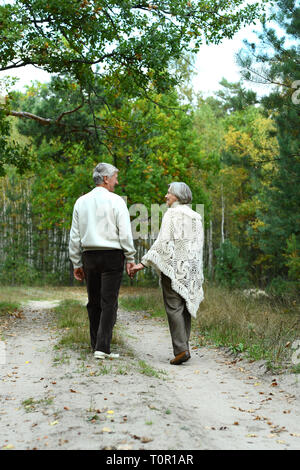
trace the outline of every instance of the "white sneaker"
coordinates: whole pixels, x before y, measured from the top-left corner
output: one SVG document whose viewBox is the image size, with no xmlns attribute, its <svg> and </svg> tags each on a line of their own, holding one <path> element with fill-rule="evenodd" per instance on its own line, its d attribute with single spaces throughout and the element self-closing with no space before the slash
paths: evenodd
<svg viewBox="0 0 300 470">
<path fill-rule="evenodd" d="M 101 351 L 95 351 L 94 354 L 94 358 L 99 359 L 104 359 L 106 357 L 106 353 L 105 353 Z"/>
<path fill-rule="evenodd" d="M 111 358 L 116 359 L 114 358 L 119 358 L 119 354 L 117 353 L 109 353 L 111 354 L 106 354 L 107 359 L 108 358 Z"/>
<path fill-rule="evenodd" d="M 99 359 L 109 358 L 116 359 L 114 358 L 119 358 L 119 354 L 115 353 L 111 353 L 109 354 L 102 351 L 95 351 L 94 354 L 94 358 Z"/>
</svg>

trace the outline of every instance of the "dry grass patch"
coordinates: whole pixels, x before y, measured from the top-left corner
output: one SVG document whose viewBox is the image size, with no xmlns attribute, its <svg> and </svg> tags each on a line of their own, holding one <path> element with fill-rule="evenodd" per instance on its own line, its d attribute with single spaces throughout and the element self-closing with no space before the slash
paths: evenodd
<svg viewBox="0 0 300 470">
<path fill-rule="evenodd" d="M 230 347 L 234 353 L 243 353 L 254 360 L 263 359 L 268 361 L 270 367 L 292 367 L 290 347 L 295 339 L 300 339 L 300 314 L 299 305 L 294 301 L 288 301 L 282 302 L 271 297 L 256 298 L 248 298 L 238 291 L 233 291 L 210 284 L 205 284 L 205 299 L 201 305 L 195 325 L 198 332 L 199 344 L 205 344 L 213 341 L 216 345 Z"/>
</svg>

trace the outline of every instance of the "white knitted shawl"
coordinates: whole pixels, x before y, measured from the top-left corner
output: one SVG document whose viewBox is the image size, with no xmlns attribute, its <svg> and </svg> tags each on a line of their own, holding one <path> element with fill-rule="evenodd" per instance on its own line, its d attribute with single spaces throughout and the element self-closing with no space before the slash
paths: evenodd
<svg viewBox="0 0 300 470">
<path fill-rule="evenodd" d="M 199 306 L 204 297 L 202 285 L 203 283 L 203 244 L 204 238 L 202 221 L 201 216 L 186 205 L 178 204 L 176 201 L 167 211 L 163 218 L 160 231 L 155 242 L 141 261 L 146 266 L 153 266 L 159 274 L 162 272 L 171 279 L 171 285 L 174 291 L 178 293 L 186 302 L 186 306 L 190 314 L 195 318 L 199 307 Z"/>
</svg>

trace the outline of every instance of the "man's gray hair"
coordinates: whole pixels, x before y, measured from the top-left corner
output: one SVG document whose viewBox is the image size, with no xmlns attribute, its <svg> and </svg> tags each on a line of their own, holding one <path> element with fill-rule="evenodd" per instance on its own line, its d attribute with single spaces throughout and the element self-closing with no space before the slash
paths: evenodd
<svg viewBox="0 0 300 470">
<path fill-rule="evenodd" d="M 103 177 L 105 176 L 112 177 L 115 173 L 119 171 L 117 168 L 112 165 L 108 163 L 100 162 L 102 163 L 97 164 L 93 172 L 93 178 L 95 185 L 99 185 L 103 183 L 104 182 Z"/>
<path fill-rule="evenodd" d="M 192 193 L 188 185 L 183 182 L 172 182 L 169 186 L 169 192 L 177 197 L 178 201 L 182 204 L 188 204 L 193 201 L 192 200 Z"/>
</svg>

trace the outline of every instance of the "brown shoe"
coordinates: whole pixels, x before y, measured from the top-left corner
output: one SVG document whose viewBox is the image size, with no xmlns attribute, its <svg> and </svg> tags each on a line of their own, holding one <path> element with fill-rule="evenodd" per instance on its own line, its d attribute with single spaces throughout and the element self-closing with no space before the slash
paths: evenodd
<svg viewBox="0 0 300 470">
<path fill-rule="evenodd" d="M 186 361 L 191 357 L 189 351 L 187 350 L 188 351 L 184 351 L 175 356 L 170 362 L 170 364 L 174 365 L 178 365 Z"/>
</svg>

